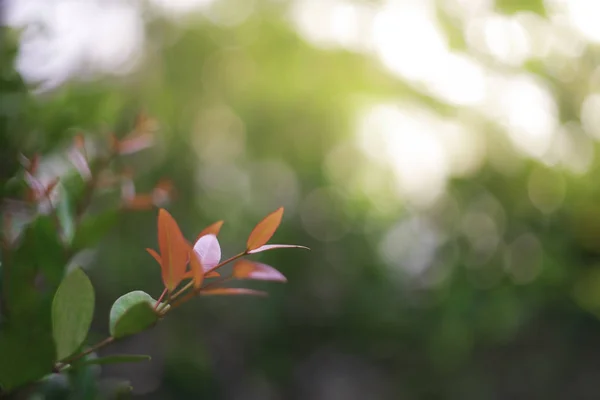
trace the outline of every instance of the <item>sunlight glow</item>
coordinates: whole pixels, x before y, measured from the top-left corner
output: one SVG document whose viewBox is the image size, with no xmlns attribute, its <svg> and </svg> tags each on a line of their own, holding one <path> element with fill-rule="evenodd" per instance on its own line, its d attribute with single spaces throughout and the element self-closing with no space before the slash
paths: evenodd
<svg viewBox="0 0 600 400">
<path fill-rule="evenodd" d="M 483 156 L 483 150 L 477 137 L 458 124 L 440 119 L 433 114 L 415 107 L 401 107 L 389 104 L 380 104 L 367 109 L 359 122 L 358 139 L 360 147 L 373 163 L 389 166 L 394 172 L 399 193 L 417 207 L 426 207 L 434 202 L 443 193 L 447 181 L 450 177 L 465 174 L 478 168 Z"/>
</svg>

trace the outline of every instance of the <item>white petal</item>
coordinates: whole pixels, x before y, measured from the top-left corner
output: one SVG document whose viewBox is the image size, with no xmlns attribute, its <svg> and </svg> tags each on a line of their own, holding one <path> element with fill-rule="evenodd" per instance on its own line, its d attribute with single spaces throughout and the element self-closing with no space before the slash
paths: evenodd
<svg viewBox="0 0 600 400">
<path fill-rule="evenodd" d="M 215 266 L 220 262 L 221 256 L 221 251 L 220 246 L 218 240 L 216 236 L 212 234 L 208 234 L 199 238 L 196 242 L 194 246 L 194 250 L 198 255 L 205 271 L 209 270 Z"/>
</svg>

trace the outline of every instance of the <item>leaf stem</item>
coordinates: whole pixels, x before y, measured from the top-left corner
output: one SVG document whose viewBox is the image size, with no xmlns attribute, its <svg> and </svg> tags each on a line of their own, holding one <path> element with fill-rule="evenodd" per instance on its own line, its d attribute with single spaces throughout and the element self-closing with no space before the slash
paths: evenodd
<svg viewBox="0 0 600 400">
<path fill-rule="evenodd" d="M 165 288 L 157 301 L 154 307 L 154 310 L 157 311 L 159 306 L 161 303 L 165 295 L 167 294 L 168 290 L 169 289 Z"/>
<path fill-rule="evenodd" d="M 114 337 L 110 336 L 100 342 L 92 346 L 86 350 L 71 357 L 66 359 L 55 366 L 55 370 L 59 371 L 63 369 L 68 365 L 93 352 L 111 343 L 115 340 Z"/>
<path fill-rule="evenodd" d="M 178 307 L 187 302 L 196 296 L 200 295 L 201 292 L 207 289 L 212 287 L 226 282 L 232 279 L 234 276 L 229 276 L 214 281 L 199 289 L 188 292 L 186 296 L 182 298 L 170 305 L 170 308 L 160 315 L 166 315 L 166 313 L 173 309 Z"/>
<path fill-rule="evenodd" d="M 248 253 L 244 251 L 225 260 L 204 272 L 205 276 L 208 273 L 213 271 L 237 259 L 242 257 Z M 185 292 L 192 287 L 194 283 L 193 280 L 192 280 L 181 289 L 177 292 L 172 295 L 169 301 L 174 300 Z"/>
</svg>

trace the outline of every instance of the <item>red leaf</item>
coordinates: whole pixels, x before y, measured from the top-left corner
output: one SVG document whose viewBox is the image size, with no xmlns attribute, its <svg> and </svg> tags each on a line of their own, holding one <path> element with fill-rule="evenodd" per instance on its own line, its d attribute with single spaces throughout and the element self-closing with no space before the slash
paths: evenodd
<svg viewBox="0 0 600 400">
<path fill-rule="evenodd" d="M 196 240 L 200 239 L 201 237 L 206 235 L 208 234 L 212 234 L 216 236 L 217 237 L 224 222 L 224 221 L 221 220 L 214 223 L 203 229 L 197 237 Z"/>
<path fill-rule="evenodd" d="M 148 248 L 146 248 L 146 250 L 158 263 L 162 268 L 162 261 L 160 256 L 155 250 Z"/>
<path fill-rule="evenodd" d="M 154 208 L 154 199 L 151 195 L 145 194 L 136 195 L 132 198 L 125 201 L 127 208 L 137 210 L 148 210 Z"/>
<path fill-rule="evenodd" d="M 79 133 L 80 134 L 75 135 L 74 140 L 75 147 L 80 150 L 83 150 L 85 147 L 85 140 L 83 134 Z"/>
<path fill-rule="evenodd" d="M 263 291 L 241 288 L 216 288 L 214 289 L 203 290 L 199 292 L 202 295 L 253 295 L 266 297 L 267 293 Z"/>
<path fill-rule="evenodd" d="M 188 245 L 181 232 L 176 222 L 168 211 L 162 208 L 159 210 L 158 223 L 158 239 L 162 263 L 162 277 L 166 288 L 170 291 L 174 290 L 184 277 L 188 260 Z"/>
<path fill-rule="evenodd" d="M 40 158 L 39 154 L 34 154 L 27 169 L 27 170 L 30 174 L 35 175 L 37 171 L 40 164 Z"/>
<path fill-rule="evenodd" d="M 273 244 L 271 245 L 264 245 L 260 247 L 253 250 L 247 251 L 248 254 L 254 254 L 274 249 L 289 248 L 298 248 L 310 250 L 309 248 L 304 246 L 298 245 L 277 244 Z"/>
<path fill-rule="evenodd" d="M 151 147 L 154 141 L 154 136 L 150 133 L 143 133 L 130 137 L 128 137 L 118 142 L 118 150 L 119 154 L 124 155 L 131 154 L 142 150 L 146 148 Z"/>
<path fill-rule="evenodd" d="M 277 229 L 283 216 L 284 208 L 280 206 L 280 208 L 268 215 L 254 227 L 247 240 L 247 251 L 254 250 L 266 244 L 271 238 Z"/>
<path fill-rule="evenodd" d="M 247 260 L 240 260 L 233 266 L 233 277 L 239 279 L 248 279 L 270 281 L 287 282 L 286 277 L 274 268 L 268 265 Z"/>
<path fill-rule="evenodd" d="M 190 259 L 190 267 L 192 275 L 195 289 L 199 289 L 200 288 L 204 279 L 204 272 L 203 267 L 200 260 L 198 256 L 192 247 L 188 245 L 188 255 Z"/>
</svg>

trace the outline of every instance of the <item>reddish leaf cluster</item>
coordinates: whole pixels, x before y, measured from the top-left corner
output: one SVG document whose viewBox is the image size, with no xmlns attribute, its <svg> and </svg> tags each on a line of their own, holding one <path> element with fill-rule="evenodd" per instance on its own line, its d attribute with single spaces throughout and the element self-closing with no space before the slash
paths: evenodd
<svg viewBox="0 0 600 400">
<path fill-rule="evenodd" d="M 303 246 L 293 245 L 267 244 L 279 226 L 282 218 L 284 209 L 282 207 L 267 216 L 254 227 L 247 240 L 246 248 L 242 253 L 221 262 L 221 250 L 217 236 L 224 221 L 216 222 L 201 231 L 193 245 L 185 239 L 176 222 L 169 212 L 161 208 L 158 215 L 158 243 L 160 254 L 152 249 L 146 249 L 160 265 L 165 291 L 171 294 L 186 278 L 193 281 L 172 296 L 175 298 L 193 286 L 193 293 L 206 295 L 211 294 L 255 294 L 262 295 L 264 292 L 238 288 L 215 287 L 212 283 L 203 287 L 204 279 L 221 276 L 216 270 L 221 267 L 246 255 L 279 248 L 307 248 Z M 221 280 L 221 282 L 230 279 L 247 279 L 286 282 L 285 276 L 271 266 L 253 261 L 242 259 L 234 264 L 231 276 Z"/>
</svg>

